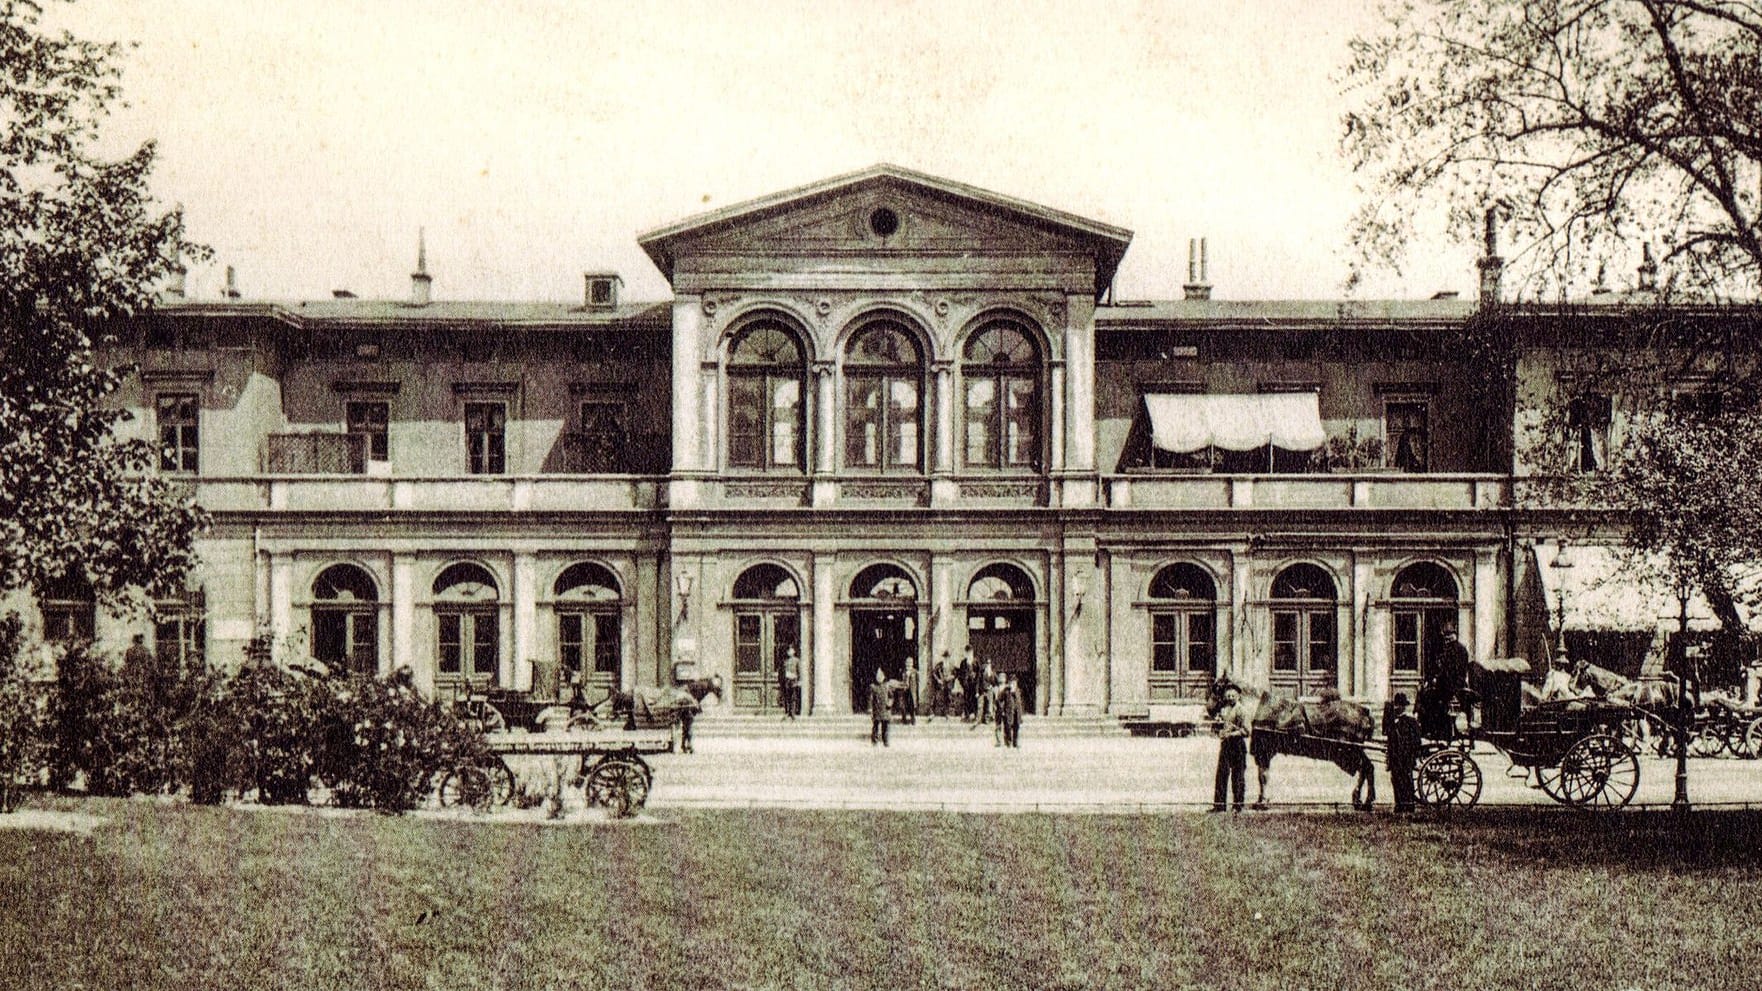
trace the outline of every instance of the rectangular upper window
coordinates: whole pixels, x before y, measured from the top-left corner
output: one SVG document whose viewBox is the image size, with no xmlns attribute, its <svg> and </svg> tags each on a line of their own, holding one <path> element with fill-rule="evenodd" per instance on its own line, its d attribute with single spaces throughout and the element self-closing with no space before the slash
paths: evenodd
<svg viewBox="0 0 1762 991">
<path fill-rule="evenodd" d="M 1609 395 L 1596 393 L 1585 393 L 1574 397 L 1568 404 L 1566 441 L 1569 465 L 1574 472 L 1594 472 L 1605 466 L 1607 462 L 1610 426 L 1612 418 L 1612 404 Z"/>
<path fill-rule="evenodd" d="M 627 408 L 622 400 L 597 398 L 581 402 L 579 406 L 579 428 L 572 440 L 573 445 L 571 470 L 587 473 L 625 473 L 631 471 Z"/>
<path fill-rule="evenodd" d="M 346 432 L 359 438 L 361 457 L 367 461 L 383 462 L 389 460 L 389 404 L 381 401 L 350 401 L 345 404 Z"/>
<path fill-rule="evenodd" d="M 1385 405 L 1385 450 L 1389 466 L 1408 472 L 1426 472 L 1429 465 L 1429 403 L 1422 399 L 1388 400 Z"/>
<path fill-rule="evenodd" d="M 180 473 L 196 473 L 199 469 L 199 398 L 193 393 L 163 393 L 156 397 L 155 412 L 161 447 L 160 467 L 162 471 Z"/>
<path fill-rule="evenodd" d="M 501 474 L 505 472 L 506 432 L 506 405 L 499 402 L 466 402 L 464 406 L 464 422 L 467 446 L 469 472 L 473 474 Z"/>
</svg>

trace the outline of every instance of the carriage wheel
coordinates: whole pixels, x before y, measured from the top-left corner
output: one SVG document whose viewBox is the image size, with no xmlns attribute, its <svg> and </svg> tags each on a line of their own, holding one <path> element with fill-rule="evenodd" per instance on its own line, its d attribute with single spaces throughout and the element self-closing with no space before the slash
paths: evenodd
<svg viewBox="0 0 1762 991">
<path fill-rule="evenodd" d="M 1700 722 L 1693 727 L 1690 743 L 1690 755 L 1698 757 L 1714 757 L 1724 751 L 1727 745 L 1725 734 L 1716 722 L 1710 720 Z"/>
<path fill-rule="evenodd" d="M 1752 744 L 1748 731 L 1751 722 L 1734 716 L 1726 722 L 1723 728 L 1727 749 L 1736 757 L 1747 760 L 1755 759 L 1758 755 Z"/>
<path fill-rule="evenodd" d="M 644 806 L 650 789 L 651 775 L 647 768 L 634 761 L 614 758 L 602 761 L 589 774 L 585 788 L 588 805 L 606 807 L 620 817 L 630 815 Z"/>
<path fill-rule="evenodd" d="M 1637 789 L 1639 777 L 1638 761 L 1633 752 L 1612 735 L 1597 733 L 1584 737 L 1569 748 L 1552 775 L 1544 772 L 1543 785 L 1556 800 L 1568 804 L 1599 809 L 1619 809 L 1629 802 Z M 1554 788 L 1547 788 L 1551 776 Z"/>
<path fill-rule="evenodd" d="M 503 806 L 511 804 L 516 790 L 515 776 L 505 761 L 498 759 L 494 764 L 483 768 L 489 778 L 491 790 L 490 800 L 494 805 Z"/>
<path fill-rule="evenodd" d="M 1762 757 L 1762 717 L 1749 721 L 1743 735 L 1745 755 L 1752 758 Z"/>
<path fill-rule="evenodd" d="M 593 712 L 584 710 L 571 716 L 566 725 L 566 729 L 570 731 L 585 730 L 596 730 L 602 727 L 601 721 Z"/>
<path fill-rule="evenodd" d="M 1477 763 L 1465 753 L 1452 747 L 1436 751 L 1425 758 L 1417 767 L 1415 776 L 1416 796 L 1421 803 L 1434 808 L 1460 807 L 1469 808 L 1476 804 L 1481 791 L 1482 775 Z"/>
<path fill-rule="evenodd" d="M 468 807 L 480 810 L 487 807 L 493 799 L 494 789 L 489 771 L 477 765 L 465 765 L 448 772 L 441 784 L 438 795 L 442 807 Z"/>
</svg>

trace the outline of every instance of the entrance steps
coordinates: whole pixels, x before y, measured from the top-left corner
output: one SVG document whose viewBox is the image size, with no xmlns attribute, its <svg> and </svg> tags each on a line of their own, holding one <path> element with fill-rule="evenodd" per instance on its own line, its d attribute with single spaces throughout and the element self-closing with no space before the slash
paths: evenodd
<svg viewBox="0 0 1762 991">
<path fill-rule="evenodd" d="M 866 739 L 870 730 L 869 716 L 848 713 L 806 716 L 791 721 L 774 714 L 712 713 L 699 716 L 693 723 L 694 738 L 823 738 Z M 1110 715 L 1067 716 L 1031 716 L 1025 716 L 1021 732 L 1024 738 L 1122 738 L 1131 735 L 1118 717 Z M 889 733 L 927 739 L 947 739 L 968 738 L 993 734 L 992 724 L 975 725 L 943 717 L 927 720 L 921 716 L 915 724 L 903 724 L 895 719 Z"/>
</svg>

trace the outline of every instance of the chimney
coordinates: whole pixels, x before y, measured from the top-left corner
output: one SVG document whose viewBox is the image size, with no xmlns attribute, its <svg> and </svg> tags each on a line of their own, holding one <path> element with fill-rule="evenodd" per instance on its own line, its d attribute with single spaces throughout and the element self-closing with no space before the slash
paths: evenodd
<svg viewBox="0 0 1762 991">
<path fill-rule="evenodd" d="M 170 298 L 180 300 L 186 298 L 187 286 L 187 269 L 181 261 L 175 261 L 170 270 L 170 281 L 166 290 L 166 295 Z"/>
<path fill-rule="evenodd" d="M 1208 280 L 1207 240 L 1204 238 L 1190 239 L 1188 281 L 1183 286 L 1184 298 L 1188 300 L 1207 300 L 1211 298 L 1211 286 Z"/>
<path fill-rule="evenodd" d="M 426 306 L 431 302 L 431 288 L 432 280 L 426 268 L 425 228 L 419 228 L 419 237 L 418 258 L 416 270 L 411 276 L 412 286 L 411 305 Z"/>
<path fill-rule="evenodd" d="M 225 267 L 225 283 L 223 291 L 223 296 L 228 299 L 238 299 L 241 295 L 236 285 L 236 274 L 233 266 L 229 265 Z"/>
<path fill-rule="evenodd" d="M 1496 221 L 1497 223 L 1496 207 L 1490 207 L 1485 211 L 1484 232 L 1484 256 L 1478 260 L 1477 267 L 1480 273 L 1479 304 L 1483 307 L 1491 307 L 1500 304 L 1502 275 L 1504 264 L 1503 258 L 1498 255 Z"/>
<path fill-rule="evenodd" d="M 584 307 L 589 310 L 610 310 L 617 308 L 622 279 L 616 272 L 585 272 L 584 277 Z"/>
<path fill-rule="evenodd" d="M 1655 292 L 1657 288 L 1657 277 L 1658 267 L 1653 257 L 1649 243 L 1645 243 L 1642 249 L 1642 261 L 1638 269 L 1638 290 L 1644 292 Z"/>
</svg>

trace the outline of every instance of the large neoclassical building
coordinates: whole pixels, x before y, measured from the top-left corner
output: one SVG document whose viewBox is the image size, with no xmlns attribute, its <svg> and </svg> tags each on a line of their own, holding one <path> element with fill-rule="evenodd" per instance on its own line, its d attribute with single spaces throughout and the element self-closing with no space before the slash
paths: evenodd
<svg viewBox="0 0 1762 991">
<path fill-rule="evenodd" d="M 727 678 L 727 710 L 762 713 L 778 705 L 778 660 L 799 651 L 809 713 L 850 713 L 873 673 L 973 652 L 1020 679 L 1039 714 L 1131 714 L 1198 694 L 1215 672 L 1234 671 L 1296 695 L 1328 688 L 1371 700 L 1416 687 L 1446 627 L 1482 658 L 1526 644 L 1519 592 L 1537 557 L 1511 516 L 1512 463 L 1489 463 L 1482 440 L 1508 409 L 1488 408 L 1464 380 L 1458 334 L 1479 305 L 1498 296 L 1499 260 L 1482 262 L 1482 299 L 1355 302 L 1215 301 L 1197 263 L 1182 300 L 1117 301 L 1109 291 L 1130 231 L 898 167 L 880 166 L 678 222 L 639 239 L 673 290 L 663 302 L 626 302 L 616 273 L 587 273 L 579 301 L 529 304 L 437 301 L 420 263 L 409 300 L 284 303 L 173 298 L 128 329 L 116 356 L 141 368 L 126 396 L 137 429 L 163 443 L 162 471 L 187 478 L 216 521 L 187 599 L 159 604 L 157 645 L 232 664 L 254 633 L 271 631 L 281 651 L 368 671 L 406 666 L 438 692 L 468 681 L 524 689 L 560 666 L 596 686 L 663 684 L 685 669 Z M 41 590 L 46 632 L 126 636 L 71 589 Z"/>
</svg>

